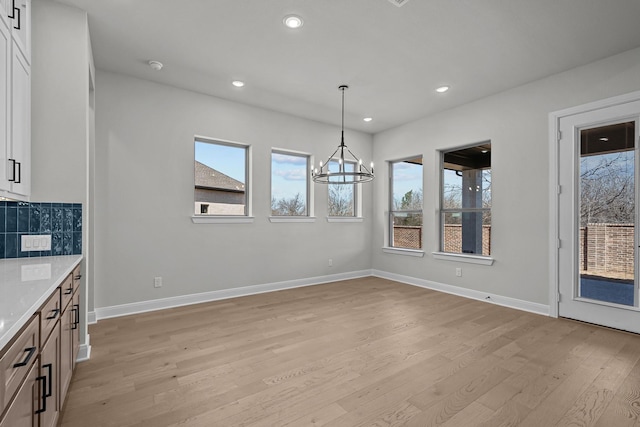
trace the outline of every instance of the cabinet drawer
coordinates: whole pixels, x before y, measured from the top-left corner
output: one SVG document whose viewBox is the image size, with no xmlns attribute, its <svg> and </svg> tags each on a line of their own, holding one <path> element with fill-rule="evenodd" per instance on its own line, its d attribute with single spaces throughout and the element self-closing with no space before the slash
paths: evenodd
<svg viewBox="0 0 640 427">
<path fill-rule="evenodd" d="M 40 311 L 40 346 L 44 345 L 45 342 L 61 316 L 60 293 L 59 287 L 52 294 L 52 295 L 42 307 Z"/>
<path fill-rule="evenodd" d="M 39 346 L 39 317 L 36 313 L 31 319 L 23 331 L 3 355 L 0 359 L 0 408 L 5 408 L 29 371 L 32 365 L 38 356 Z"/>
<path fill-rule="evenodd" d="M 68 305 L 71 300 L 73 296 L 74 289 L 73 280 L 73 273 L 69 275 L 60 286 L 62 303 L 61 304 L 63 310 L 66 310 Z"/>
</svg>

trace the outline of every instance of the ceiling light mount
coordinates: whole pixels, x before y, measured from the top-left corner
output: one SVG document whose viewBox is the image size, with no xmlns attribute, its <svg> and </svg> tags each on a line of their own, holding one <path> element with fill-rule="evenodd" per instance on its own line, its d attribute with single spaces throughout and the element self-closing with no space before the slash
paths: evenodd
<svg viewBox="0 0 640 427">
<path fill-rule="evenodd" d="M 153 60 L 149 60 L 151 61 L 148 61 L 148 65 L 154 70 L 156 71 L 160 71 L 163 67 L 163 65 L 161 62 Z"/>
<path fill-rule="evenodd" d="M 437 93 L 443 93 L 447 92 L 450 88 L 451 87 L 447 85 L 443 85 L 435 89 Z"/>
<path fill-rule="evenodd" d="M 232 80 L 232 85 L 238 88 L 244 87 L 245 85 L 245 83 L 243 81 L 239 80 L 234 80 L 233 82 Z"/>
<path fill-rule="evenodd" d="M 349 150 L 344 141 L 344 93 L 349 87 L 346 85 L 341 85 L 337 88 L 342 92 L 342 115 L 341 140 L 337 149 L 330 155 L 325 163 L 319 162 L 319 168 L 311 167 L 311 175 L 314 182 L 324 184 L 354 184 L 372 181 L 374 177 L 374 173 L 373 162 L 371 162 L 370 169 L 363 165 L 362 159 L 357 157 Z M 331 172 L 329 169 L 329 163 L 338 161 L 338 172 Z M 345 162 L 354 164 L 352 170 L 347 170 L 345 166 Z"/>
<path fill-rule="evenodd" d="M 296 15 L 288 15 L 283 18 L 283 22 L 286 27 L 292 29 L 297 29 L 303 26 L 304 22 L 302 18 L 300 16 Z"/>
</svg>

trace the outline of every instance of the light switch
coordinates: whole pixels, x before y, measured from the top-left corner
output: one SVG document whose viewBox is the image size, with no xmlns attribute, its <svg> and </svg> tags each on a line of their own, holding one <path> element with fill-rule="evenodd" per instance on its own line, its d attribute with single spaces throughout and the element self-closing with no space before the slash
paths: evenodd
<svg viewBox="0 0 640 427">
<path fill-rule="evenodd" d="M 34 251 L 44 251 L 51 250 L 51 235 L 21 235 L 21 252 Z"/>
</svg>

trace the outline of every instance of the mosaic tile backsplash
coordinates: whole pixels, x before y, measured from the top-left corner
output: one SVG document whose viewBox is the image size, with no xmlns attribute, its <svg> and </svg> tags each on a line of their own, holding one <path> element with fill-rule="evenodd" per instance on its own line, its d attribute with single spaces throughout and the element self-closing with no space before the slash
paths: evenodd
<svg viewBox="0 0 640 427">
<path fill-rule="evenodd" d="M 0 258 L 16 258 L 82 254 L 82 204 L 68 203 L 37 203 L 0 201 Z M 37 251 L 21 252 L 21 235 L 46 235 L 51 234 L 51 251 Z"/>
</svg>

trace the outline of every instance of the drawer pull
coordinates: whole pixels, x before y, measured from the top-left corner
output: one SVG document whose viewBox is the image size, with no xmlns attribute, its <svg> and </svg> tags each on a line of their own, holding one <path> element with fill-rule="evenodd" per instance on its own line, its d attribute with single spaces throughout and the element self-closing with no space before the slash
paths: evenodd
<svg viewBox="0 0 640 427">
<path fill-rule="evenodd" d="M 71 287 L 65 291 L 65 295 L 70 295 L 73 291 L 73 287 Z"/>
<path fill-rule="evenodd" d="M 46 393 L 46 397 L 51 397 L 52 395 L 52 385 L 53 381 L 52 374 L 53 373 L 52 369 L 52 365 L 50 362 L 49 364 L 45 364 L 42 366 L 48 370 L 48 376 L 49 380 L 48 383 L 48 390 Z"/>
<path fill-rule="evenodd" d="M 80 274 L 76 276 L 75 275 L 74 280 L 80 280 L 82 277 L 82 275 Z"/>
<path fill-rule="evenodd" d="M 57 309 L 53 309 L 52 312 L 53 314 L 45 318 L 48 320 L 52 320 L 55 319 L 58 315 L 60 311 L 60 309 L 56 308 Z"/>
<path fill-rule="evenodd" d="M 16 368 L 26 366 L 35 353 L 36 349 L 36 347 L 30 347 L 24 350 L 29 353 L 27 355 L 25 358 L 22 362 L 14 364 L 13 367 Z"/>
<path fill-rule="evenodd" d="M 42 392 L 41 398 L 42 400 L 42 408 L 35 411 L 36 415 L 41 413 L 46 412 L 47 408 L 46 407 L 46 402 L 47 396 L 46 392 L 47 386 L 47 377 L 45 376 L 39 376 L 35 379 L 43 381 Z"/>
</svg>

